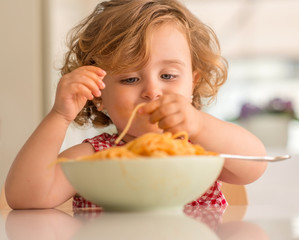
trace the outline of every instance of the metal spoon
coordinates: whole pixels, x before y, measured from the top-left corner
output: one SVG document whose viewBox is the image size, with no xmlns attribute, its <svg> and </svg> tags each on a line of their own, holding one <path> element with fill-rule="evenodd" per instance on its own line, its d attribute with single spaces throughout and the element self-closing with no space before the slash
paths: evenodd
<svg viewBox="0 0 299 240">
<path fill-rule="evenodd" d="M 289 155 L 277 156 L 273 157 L 269 156 L 247 156 L 241 155 L 223 154 L 219 154 L 220 157 L 232 159 L 237 159 L 244 160 L 255 161 L 272 162 L 282 161 L 288 159 L 292 157 Z"/>
</svg>

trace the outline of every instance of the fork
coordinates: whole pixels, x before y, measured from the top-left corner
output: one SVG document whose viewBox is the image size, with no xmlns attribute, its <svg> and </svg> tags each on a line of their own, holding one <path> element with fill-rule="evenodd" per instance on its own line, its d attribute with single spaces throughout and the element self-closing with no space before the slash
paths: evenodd
<svg viewBox="0 0 299 240">
<path fill-rule="evenodd" d="M 270 162 L 274 162 L 283 161 L 291 158 L 291 156 L 290 155 L 274 156 L 275 157 L 269 156 L 246 156 L 242 155 L 224 154 L 219 154 L 220 157 L 232 159 L 238 159 L 242 160 L 257 161 Z"/>
</svg>

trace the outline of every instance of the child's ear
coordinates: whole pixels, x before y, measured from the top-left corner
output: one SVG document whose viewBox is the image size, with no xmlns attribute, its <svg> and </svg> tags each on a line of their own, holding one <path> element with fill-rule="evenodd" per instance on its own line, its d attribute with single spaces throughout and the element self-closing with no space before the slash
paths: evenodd
<svg viewBox="0 0 299 240">
<path fill-rule="evenodd" d="M 104 104 L 103 106 L 102 99 L 100 97 L 96 97 L 98 98 L 95 98 L 92 100 L 98 111 L 102 111 L 104 108 Z"/>
</svg>

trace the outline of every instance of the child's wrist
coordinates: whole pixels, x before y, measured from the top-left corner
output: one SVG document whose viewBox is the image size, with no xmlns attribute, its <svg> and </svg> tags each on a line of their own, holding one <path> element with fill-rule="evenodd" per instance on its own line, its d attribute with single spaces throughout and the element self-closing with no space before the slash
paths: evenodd
<svg viewBox="0 0 299 240">
<path fill-rule="evenodd" d="M 68 126 L 70 125 L 70 123 L 74 120 L 70 120 L 68 119 L 64 116 L 54 109 L 53 109 L 49 112 L 48 116 L 51 117 L 52 117 L 60 121 L 64 124 Z"/>
<path fill-rule="evenodd" d="M 193 126 L 196 125 L 196 127 L 193 127 L 193 129 L 192 133 L 189 134 L 190 141 L 193 143 L 200 144 L 202 137 L 201 138 L 202 133 L 204 130 L 204 113 L 200 111 L 197 111 L 196 115 L 197 116 L 193 118 L 196 119 L 196 122 L 192 124 Z"/>
</svg>

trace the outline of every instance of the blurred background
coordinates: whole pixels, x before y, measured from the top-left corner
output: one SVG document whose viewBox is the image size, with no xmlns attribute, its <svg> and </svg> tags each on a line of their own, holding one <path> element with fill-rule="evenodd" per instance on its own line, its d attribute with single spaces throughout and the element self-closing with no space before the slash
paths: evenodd
<svg viewBox="0 0 299 240">
<path fill-rule="evenodd" d="M 270 155 L 287 153 L 295 155 L 299 154 L 299 123 L 298 119 L 299 105 L 299 0 L 185 0 L 184 4 L 204 22 L 214 29 L 219 39 L 223 55 L 229 62 L 229 74 L 227 82 L 221 89 L 217 100 L 203 110 L 219 118 L 241 124 L 260 137 L 264 142 Z M 0 57 L 0 79 L 1 83 L 0 106 L 0 187 L 2 187 L 9 168 L 16 154 L 29 136 L 52 106 L 54 100 L 55 90 L 60 77 L 59 72 L 65 50 L 65 43 L 67 32 L 84 17 L 90 13 L 99 1 L 93 0 L 0 0 L 0 7 L 2 11 L 0 16 L 1 32 Z M 250 202 L 261 204 L 271 201 L 280 201 L 284 196 L 273 198 L 275 192 L 284 190 L 292 194 L 298 180 L 298 164 L 290 161 L 283 163 L 271 164 L 263 177 L 256 182 L 248 186 Z M 63 148 L 79 143 L 85 138 L 95 134 L 93 129 L 78 129 L 71 126 L 68 132 Z"/>
</svg>

